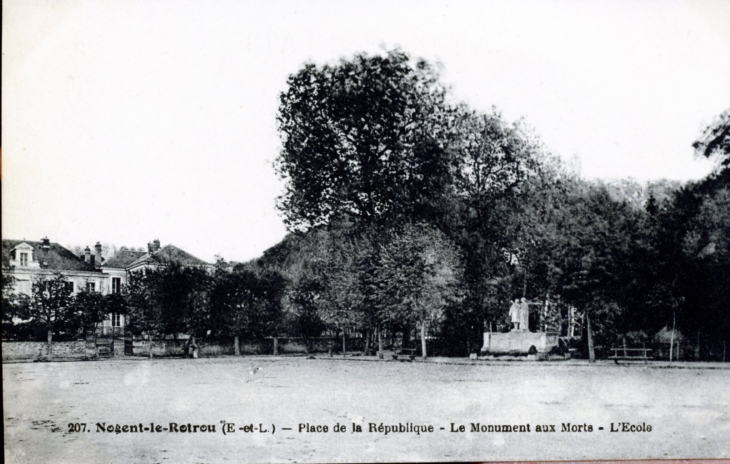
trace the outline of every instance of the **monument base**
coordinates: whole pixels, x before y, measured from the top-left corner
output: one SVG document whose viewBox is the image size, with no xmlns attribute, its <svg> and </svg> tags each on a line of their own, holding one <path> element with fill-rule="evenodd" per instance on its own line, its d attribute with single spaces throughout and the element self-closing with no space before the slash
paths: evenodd
<svg viewBox="0 0 730 464">
<path fill-rule="evenodd" d="M 484 343 L 481 349 L 481 353 L 504 354 L 548 354 L 554 347 L 558 347 L 559 343 L 557 334 L 554 335 L 543 332 L 532 333 L 527 331 L 514 330 L 507 333 L 484 333 Z"/>
</svg>

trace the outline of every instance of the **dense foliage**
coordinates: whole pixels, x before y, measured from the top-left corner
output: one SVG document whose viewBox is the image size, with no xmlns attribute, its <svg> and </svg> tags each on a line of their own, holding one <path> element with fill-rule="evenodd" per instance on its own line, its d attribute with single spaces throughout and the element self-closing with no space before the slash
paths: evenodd
<svg viewBox="0 0 730 464">
<path fill-rule="evenodd" d="M 660 341 L 662 332 L 685 333 L 685 343 L 698 359 L 721 359 L 730 331 L 730 311 L 728 307 L 730 214 L 728 172 L 728 111 L 709 127 L 694 146 L 698 155 L 719 158 L 715 172 L 705 180 L 684 185 L 666 180 L 641 185 L 633 181 L 591 182 L 580 178 L 546 150 L 522 124 L 510 124 L 498 113 L 483 114 L 451 101 L 448 89 L 440 83 L 436 67 L 398 50 L 375 56 L 360 54 L 333 65 L 308 64 L 288 79 L 288 89 L 282 94 L 278 123 L 284 145 L 276 166 L 287 187 L 279 205 L 293 234 L 261 257 L 258 265 L 277 269 L 291 280 L 286 315 L 300 322 L 291 326 L 312 335 L 323 328 L 344 334 L 347 330 L 369 336 L 400 333 L 404 344 L 421 328 L 425 354 L 425 338 L 440 340 L 444 353 L 463 355 L 478 349 L 483 330 L 508 330 L 507 311 L 511 298 L 525 297 L 532 302 L 535 329 L 558 331 L 567 336 L 582 335 L 592 358 L 594 346 Z"/>
<path fill-rule="evenodd" d="M 128 313 L 130 332 L 155 338 L 185 336 L 193 343 L 200 335 L 235 341 L 236 353 L 240 337 L 303 336 L 305 343 L 323 334 L 342 337 L 342 351 L 347 350 L 347 335 L 364 338 L 366 352 L 372 345 L 414 347 L 419 337 L 422 356 L 430 352 L 462 356 L 480 349 L 483 331 L 509 331 L 508 302 L 523 297 L 529 301 L 532 330 L 558 332 L 593 360 L 596 347 L 655 344 L 670 357 L 724 360 L 730 335 L 730 160 L 730 109 L 704 131 L 694 145 L 697 155 L 719 159 L 714 172 L 703 180 L 683 184 L 664 180 L 641 185 L 629 179 L 613 182 L 584 180 L 548 151 L 522 123 L 508 123 L 498 112 L 480 113 L 452 100 L 447 87 L 440 83 L 437 67 L 396 50 L 377 56 L 360 54 L 332 65 L 307 64 L 288 79 L 288 88 L 282 93 L 278 121 L 283 147 L 275 165 L 287 187 L 278 204 L 292 233 L 254 262 L 232 266 L 220 260 L 214 271 L 173 265 L 131 274 L 122 294 L 103 297 L 86 291 L 73 296 L 61 275 L 34 281 L 31 298 L 14 294 L 12 273 L 3 271 L 3 335 L 26 336 L 68 337 L 93 330 L 108 313 Z"/>
</svg>

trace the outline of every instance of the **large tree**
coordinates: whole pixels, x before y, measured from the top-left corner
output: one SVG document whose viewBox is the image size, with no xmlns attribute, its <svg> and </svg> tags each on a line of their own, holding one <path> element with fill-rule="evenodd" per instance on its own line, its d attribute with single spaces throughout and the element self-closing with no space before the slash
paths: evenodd
<svg viewBox="0 0 730 464">
<path fill-rule="evenodd" d="M 457 110 L 449 148 L 453 162 L 453 188 L 449 190 L 450 195 L 441 203 L 447 205 L 442 210 L 441 221 L 437 222 L 460 247 L 464 260 L 463 286 L 466 291 L 466 298 L 462 307 L 452 307 L 444 326 L 445 334 L 460 346 L 465 342 L 467 351 L 474 351 L 474 345 L 480 343 L 485 325 L 497 323 L 504 316 L 511 293 L 512 269 L 504 253 L 511 254 L 517 251 L 515 220 L 520 214 L 520 207 L 526 200 L 527 183 L 538 177 L 542 148 L 538 140 L 520 123 L 509 124 L 496 110 L 486 115 L 461 106 Z"/>
<path fill-rule="evenodd" d="M 585 183 L 569 197 L 565 206 L 567 210 L 560 222 L 560 230 L 565 237 L 559 250 L 561 258 L 556 262 L 559 273 L 559 293 L 571 304 L 582 310 L 585 316 L 588 347 L 591 362 L 595 359 L 593 337 L 597 323 L 601 324 L 601 334 L 608 342 L 617 313 L 626 308 L 630 294 L 629 290 L 636 275 L 634 255 L 634 232 L 639 227 L 638 214 L 627 203 L 614 201 L 605 188 Z"/>
<path fill-rule="evenodd" d="M 446 89 L 440 84 L 437 69 L 423 60 L 415 60 L 399 49 L 383 55 L 360 54 L 334 65 L 307 64 L 287 80 L 288 88 L 281 96 L 278 120 L 283 146 L 277 161 L 277 170 L 286 183 L 286 191 L 279 203 L 289 229 L 302 230 L 328 223 L 335 217 L 349 216 L 359 224 L 380 223 L 401 215 L 426 214 L 432 198 L 444 190 L 450 170 L 445 144 L 453 115 L 445 103 Z"/>
</svg>

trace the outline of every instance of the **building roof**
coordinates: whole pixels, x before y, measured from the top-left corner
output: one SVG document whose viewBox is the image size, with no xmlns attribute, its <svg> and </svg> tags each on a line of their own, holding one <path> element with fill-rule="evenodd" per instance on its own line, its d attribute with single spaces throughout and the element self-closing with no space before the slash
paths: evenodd
<svg viewBox="0 0 730 464">
<path fill-rule="evenodd" d="M 100 270 L 95 268 L 94 263 L 86 263 L 83 258 L 79 257 L 71 251 L 56 243 L 49 243 L 48 249 L 42 248 L 42 241 L 14 240 L 8 240 L 2 239 L 2 266 L 6 267 L 10 265 L 10 252 L 19 245 L 25 243 L 33 248 L 33 260 L 39 263 L 41 269 L 56 271 L 75 271 L 100 272 Z"/>
<path fill-rule="evenodd" d="M 107 261 L 105 262 L 103 267 L 108 268 L 124 269 L 137 260 L 148 253 L 144 251 L 138 251 L 130 250 L 125 248 L 121 248 L 118 252 Z"/>
<path fill-rule="evenodd" d="M 168 245 L 154 252 L 148 252 L 133 262 L 127 267 L 132 267 L 144 264 L 159 265 L 166 265 L 174 262 L 182 266 L 186 266 L 190 267 L 197 266 L 210 266 L 210 264 L 188 253 L 183 250 L 172 245 Z"/>
</svg>

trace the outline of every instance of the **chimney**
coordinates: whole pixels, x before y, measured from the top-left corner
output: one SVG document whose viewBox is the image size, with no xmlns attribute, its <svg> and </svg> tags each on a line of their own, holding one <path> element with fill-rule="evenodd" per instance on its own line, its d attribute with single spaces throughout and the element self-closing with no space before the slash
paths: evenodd
<svg viewBox="0 0 730 464">
<path fill-rule="evenodd" d="M 160 250 L 160 243 L 159 239 L 154 239 L 152 243 L 153 245 L 153 252 L 156 252 Z"/>
<path fill-rule="evenodd" d="M 84 260 L 86 263 L 90 263 L 91 259 L 90 250 L 91 249 L 87 246 L 84 251 Z"/>
<path fill-rule="evenodd" d="M 50 241 L 47 236 L 42 239 L 41 240 L 41 248 L 45 250 L 49 250 L 50 248 Z"/>
<path fill-rule="evenodd" d="M 101 267 L 102 261 L 102 246 L 99 241 L 95 245 L 95 267 L 97 268 Z"/>
</svg>

